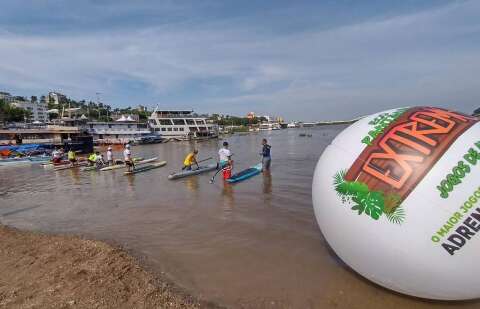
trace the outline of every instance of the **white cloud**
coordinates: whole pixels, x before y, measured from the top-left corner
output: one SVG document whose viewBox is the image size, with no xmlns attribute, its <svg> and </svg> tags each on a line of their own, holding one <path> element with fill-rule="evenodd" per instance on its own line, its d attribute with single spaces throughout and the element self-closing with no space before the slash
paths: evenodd
<svg viewBox="0 0 480 309">
<path fill-rule="evenodd" d="M 170 26 L 145 28 L 138 31 L 95 32 L 72 36 L 66 34 L 44 35 L 23 35 L 0 32 L 0 86 L 27 91 L 61 90 L 77 98 L 90 97 L 99 90 L 108 98 L 126 104 L 138 94 L 132 94 L 124 100 L 118 96 L 118 80 L 131 80 L 144 83 L 152 93 L 137 98 L 155 103 L 165 96 L 170 98 L 180 91 L 188 91 L 188 82 L 212 79 L 224 79 L 225 92 L 209 85 L 204 97 L 196 96 L 191 105 L 203 103 L 204 108 L 214 111 L 242 113 L 258 107 L 264 113 L 274 110 L 299 118 L 333 119 L 340 111 L 347 117 L 399 105 L 424 104 L 457 105 L 466 110 L 477 108 L 480 83 L 476 73 L 480 70 L 479 42 L 474 40 L 480 33 L 480 21 L 473 16 L 480 11 L 479 2 L 470 1 L 453 4 L 442 8 L 416 14 L 372 21 L 328 30 L 271 36 L 256 33 L 254 26 L 194 27 L 174 28 Z"/>
</svg>

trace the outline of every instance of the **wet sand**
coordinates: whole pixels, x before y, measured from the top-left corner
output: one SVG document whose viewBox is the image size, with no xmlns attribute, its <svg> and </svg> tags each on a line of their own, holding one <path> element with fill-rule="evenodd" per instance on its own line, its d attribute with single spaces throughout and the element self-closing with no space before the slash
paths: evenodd
<svg viewBox="0 0 480 309">
<path fill-rule="evenodd" d="M 93 241 L 70 236 L 53 236 L 21 231 L 0 225 L 0 308 L 201 308 L 212 308 L 216 306 L 204 302 L 200 302 L 184 293 L 181 289 L 175 287 L 165 279 L 156 278 L 141 268 L 136 260 L 122 250 L 98 241 Z"/>
</svg>

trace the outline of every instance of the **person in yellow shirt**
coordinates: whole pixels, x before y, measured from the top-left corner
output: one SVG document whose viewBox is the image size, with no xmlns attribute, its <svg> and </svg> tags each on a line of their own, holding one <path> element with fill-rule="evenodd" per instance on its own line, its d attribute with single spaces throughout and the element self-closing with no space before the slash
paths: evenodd
<svg viewBox="0 0 480 309">
<path fill-rule="evenodd" d="M 76 159 L 76 154 L 74 150 L 70 149 L 67 154 L 68 158 L 68 160 L 69 160 L 72 167 L 75 165 L 76 165 L 77 160 Z"/>
<path fill-rule="evenodd" d="M 195 164 L 197 165 L 197 168 L 199 168 L 198 163 L 196 157 L 198 153 L 198 150 L 195 149 L 194 151 L 188 154 L 185 158 L 183 163 L 184 165 L 182 169 L 183 170 L 190 170 L 192 169 L 192 165 Z"/>
</svg>

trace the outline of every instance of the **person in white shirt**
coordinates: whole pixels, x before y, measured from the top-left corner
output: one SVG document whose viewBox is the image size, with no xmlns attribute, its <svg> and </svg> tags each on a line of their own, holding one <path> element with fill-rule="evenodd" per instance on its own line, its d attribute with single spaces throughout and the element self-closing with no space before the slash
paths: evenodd
<svg viewBox="0 0 480 309">
<path fill-rule="evenodd" d="M 113 154 L 112 149 L 113 148 L 109 146 L 107 150 L 106 157 L 107 155 L 107 165 L 109 166 L 114 165 Z"/>
<path fill-rule="evenodd" d="M 223 148 L 221 148 L 218 152 L 218 158 L 220 162 L 220 164 L 224 165 L 227 164 L 228 161 L 232 155 L 232 154 L 228 148 L 228 142 L 223 142 Z"/>
<path fill-rule="evenodd" d="M 60 151 L 56 148 L 55 149 L 52 153 L 52 159 L 53 163 L 60 163 L 61 161 L 62 156 Z"/>
<path fill-rule="evenodd" d="M 226 166 L 229 161 L 232 155 L 230 150 L 228 149 L 229 145 L 227 141 L 223 142 L 223 148 L 220 149 L 218 153 L 219 154 L 219 158 L 220 166 Z"/>
<path fill-rule="evenodd" d="M 134 163 L 131 156 L 130 145 L 128 144 L 126 144 L 124 152 L 123 152 L 125 164 L 127 166 L 127 170 L 130 172 L 134 169 Z"/>
</svg>

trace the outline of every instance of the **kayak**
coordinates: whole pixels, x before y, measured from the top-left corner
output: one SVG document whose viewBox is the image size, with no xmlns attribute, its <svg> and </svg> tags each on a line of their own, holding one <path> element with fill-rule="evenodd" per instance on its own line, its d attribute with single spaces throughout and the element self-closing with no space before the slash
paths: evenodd
<svg viewBox="0 0 480 309">
<path fill-rule="evenodd" d="M 108 166 L 100 169 L 100 171 L 107 171 L 119 169 L 124 168 L 126 168 L 126 165 L 122 164 L 115 164 L 117 165 Z M 155 157 L 153 158 L 143 160 L 135 161 L 135 165 L 140 165 L 156 161 L 159 158 Z"/>
<path fill-rule="evenodd" d="M 217 170 L 218 165 L 217 163 L 214 163 L 203 166 L 200 166 L 196 169 L 189 170 L 185 170 L 180 172 L 172 173 L 168 176 L 168 179 L 172 180 L 181 178 L 200 174 L 206 172 Z"/>
<path fill-rule="evenodd" d="M 153 169 L 159 168 L 164 166 L 168 163 L 165 161 L 161 161 L 161 162 L 150 164 L 140 167 L 136 168 L 132 171 L 128 171 L 124 172 L 124 175 L 130 175 L 135 174 Z"/>
<path fill-rule="evenodd" d="M 262 169 L 262 162 L 258 164 L 253 166 L 240 172 L 233 175 L 225 181 L 229 183 L 234 183 L 242 181 L 252 177 L 261 173 Z"/>
</svg>

